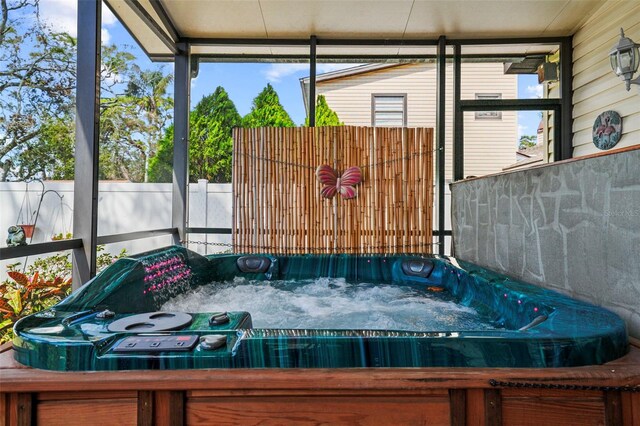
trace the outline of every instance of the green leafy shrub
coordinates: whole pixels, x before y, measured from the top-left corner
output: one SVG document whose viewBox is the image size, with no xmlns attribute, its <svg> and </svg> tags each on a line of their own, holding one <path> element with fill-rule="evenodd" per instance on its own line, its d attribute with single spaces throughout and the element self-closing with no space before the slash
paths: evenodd
<svg viewBox="0 0 640 426">
<path fill-rule="evenodd" d="M 72 238 L 72 233 L 68 232 L 66 233 L 60 233 L 52 235 L 51 240 L 54 241 L 67 240 Z"/>
<path fill-rule="evenodd" d="M 9 279 L 0 284 L 0 291 L 4 296 L 0 301 L 0 343 L 10 340 L 13 336 L 12 325 L 20 318 L 27 315 L 47 308 L 57 303 L 69 294 L 71 287 L 71 278 L 65 279 L 58 277 L 52 280 L 45 279 L 37 272 L 31 276 L 17 271 L 8 271 Z"/>
<path fill-rule="evenodd" d="M 71 293 L 72 265 L 70 259 L 70 253 L 59 253 L 48 257 L 39 258 L 25 268 L 24 272 L 20 271 L 22 264 L 16 263 L 7 266 L 9 278 L 0 283 L 0 344 L 9 341 L 14 337 L 13 330 L 14 323 L 20 318 L 48 308 L 58 303 Z M 101 245 L 98 249 L 97 266 L 99 272 L 119 258 L 126 256 L 126 250 L 122 250 L 118 255 L 103 252 L 105 248 Z"/>
<path fill-rule="evenodd" d="M 345 124 L 340 121 L 336 112 L 330 108 L 326 100 L 326 98 L 322 95 L 318 95 L 316 104 L 316 108 L 315 112 L 316 120 L 315 124 L 317 127 L 324 126 L 342 126 Z M 305 120 L 305 126 L 309 126 L 309 119 L 308 116 Z"/>
</svg>

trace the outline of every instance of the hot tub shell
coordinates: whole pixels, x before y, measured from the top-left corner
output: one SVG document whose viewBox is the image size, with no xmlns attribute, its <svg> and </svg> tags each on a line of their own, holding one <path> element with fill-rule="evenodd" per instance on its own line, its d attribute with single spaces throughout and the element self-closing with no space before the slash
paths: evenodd
<svg viewBox="0 0 640 426">
<path fill-rule="evenodd" d="M 298 255 L 286 256 L 222 254 L 205 257 L 177 246 L 145 253 L 118 261 L 52 309 L 21 319 L 15 326 L 14 355 L 20 363 L 37 368 L 64 371 L 155 369 L 240 368 L 439 367 L 563 367 L 602 364 L 623 356 L 628 351 L 628 339 L 624 322 L 616 315 L 606 310 L 453 258 L 434 256 L 381 255 Z M 414 285 L 439 286 L 452 294 L 458 303 L 474 308 L 497 323 L 504 324 L 504 329 L 485 331 L 428 330 L 414 331 L 388 330 L 252 329 L 250 312 L 229 312 L 229 323 L 209 324 L 210 313 L 196 313 L 189 325 L 181 329 L 157 333 L 110 331 L 109 325 L 127 316 L 156 311 L 170 298 L 212 281 L 227 281 L 239 276 L 259 280 L 283 279 L 296 280 L 323 277 L 343 278 L 350 282 L 364 282 L 383 285 Z M 192 350 L 153 351 L 144 349 L 121 352 L 116 349 L 128 338 L 185 339 L 213 334 L 224 336 L 224 345 L 210 351 L 197 344 Z"/>
</svg>

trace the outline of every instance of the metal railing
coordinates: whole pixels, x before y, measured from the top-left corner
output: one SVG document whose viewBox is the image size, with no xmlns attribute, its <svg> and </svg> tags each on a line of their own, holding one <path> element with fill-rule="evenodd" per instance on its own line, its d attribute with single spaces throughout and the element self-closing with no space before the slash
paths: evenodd
<svg viewBox="0 0 640 426">
<path fill-rule="evenodd" d="M 74 249 L 78 249 L 83 247 L 83 243 L 82 239 L 76 238 L 71 239 L 47 242 L 11 247 L 4 247 L 0 248 L 0 260 L 5 260 L 28 256 L 51 253 Z M 154 230 L 140 231 L 125 233 L 106 235 L 97 237 L 97 243 L 101 245 L 147 238 L 151 238 L 166 235 L 177 235 L 178 231 L 177 228 L 165 228 Z"/>
<path fill-rule="evenodd" d="M 74 249 L 78 249 L 83 247 L 82 239 L 76 238 L 72 239 L 46 242 L 13 247 L 4 247 L 0 248 L 0 260 L 5 260 L 29 256 L 59 252 Z M 178 235 L 177 227 L 160 229 L 98 236 L 97 240 L 98 244 L 102 245 L 148 238 L 152 238 L 165 235 Z M 193 227 L 188 227 L 186 233 L 195 234 L 205 234 L 228 235 L 232 235 L 232 228 Z M 444 230 L 444 236 L 452 236 L 452 230 Z M 433 229 L 433 236 L 439 236 L 441 231 Z"/>
</svg>

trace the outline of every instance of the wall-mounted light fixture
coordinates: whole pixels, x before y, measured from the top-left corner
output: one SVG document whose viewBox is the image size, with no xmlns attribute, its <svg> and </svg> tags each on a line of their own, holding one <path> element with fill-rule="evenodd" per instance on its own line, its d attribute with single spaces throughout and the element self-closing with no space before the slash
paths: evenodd
<svg viewBox="0 0 640 426">
<path fill-rule="evenodd" d="M 629 38 L 625 37 L 622 27 L 620 39 L 610 52 L 610 58 L 611 66 L 614 72 L 625 81 L 627 91 L 629 91 L 631 83 L 640 85 L 640 76 L 634 80 L 632 80 L 633 76 L 638 69 L 640 64 L 640 55 L 639 50 L 640 44 L 637 44 Z"/>
</svg>

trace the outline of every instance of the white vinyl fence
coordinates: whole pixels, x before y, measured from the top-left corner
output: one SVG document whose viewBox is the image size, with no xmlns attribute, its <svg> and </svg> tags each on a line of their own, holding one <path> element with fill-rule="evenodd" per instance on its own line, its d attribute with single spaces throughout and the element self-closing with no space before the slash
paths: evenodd
<svg viewBox="0 0 640 426">
<path fill-rule="evenodd" d="M 31 243 L 49 242 L 54 235 L 72 233 L 73 205 L 73 181 L 48 181 L 43 183 L 0 182 L 0 246 L 5 247 L 8 227 L 17 224 L 33 224 L 37 217 L 36 227 Z M 99 182 L 98 221 L 98 236 L 171 227 L 171 184 L 115 182 Z M 209 184 L 205 179 L 189 186 L 189 227 L 231 228 L 232 200 L 230 184 Z M 172 244 L 171 236 L 156 237 L 106 245 L 105 250 L 112 253 L 117 253 L 124 248 L 132 254 Z M 230 235 L 189 234 L 190 241 L 228 244 L 232 240 Z M 229 246 L 218 246 L 190 243 L 189 248 L 204 254 L 228 250 Z M 6 265 L 18 262 L 29 262 L 35 258 L 23 258 L 0 260 L 0 281 L 6 277 Z M 38 213 L 38 206 L 42 196 L 42 203 Z"/>
</svg>

